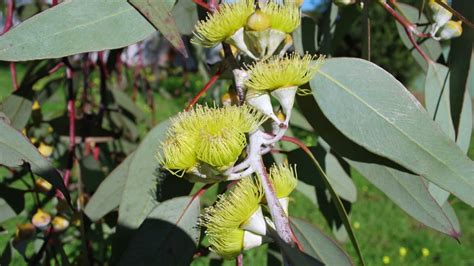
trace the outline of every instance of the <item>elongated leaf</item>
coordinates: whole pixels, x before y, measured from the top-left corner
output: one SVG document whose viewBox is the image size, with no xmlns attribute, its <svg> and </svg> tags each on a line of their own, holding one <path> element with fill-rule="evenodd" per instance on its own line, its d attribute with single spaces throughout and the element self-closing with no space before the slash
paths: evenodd
<svg viewBox="0 0 474 266">
<path fill-rule="evenodd" d="M 438 63 L 429 63 L 425 84 L 425 97 L 426 109 L 435 122 L 436 121 L 443 131 L 451 140 L 455 140 L 455 133 L 454 126 L 452 121 L 451 112 L 450 98 L 449 75 L 448 68 Z M 441 207 L 449 197 L 450 193 L 434 184 L 430 183 L 428 187 L 431 194 L 436 200 Z"/>
<path fill-rule="evenodd" d="M 125 185 L 128 171 L 134 154 L 132 153 L 118 166 L 116 167 L 100 185 L 87 204 L 84 211 L 87 216 L 93 221 L 97 221 L 105 215 L 119 206 L 121 200 Z"/>
<path fill-rule="evenodd" d="M 22 130 L 26 125 L 31 115 L 32 109 L 32 101 L 22 95 L 12 94 L 3 100 L 0 104 L 0 112 L 3 112 L 10 120 L 11 125 L 18 130 Z"/>
<path fill-rule="evenodd" d="M 176 26 L 181 34 L 188 35 L 192 34 L 192 32 L 198 20 L 198 13 L 197 6 L 194 2 L 186 0 L 177 0 L 176 4 L 172 11 L 172 15 L 174 19 L 178 22 Z"/>
<path fill-rule="evenodd" d="M 467 154 L 470 145 L 472 129 L 473 129 L 473 117 L 472 102 L 469 90 L 466 90 L 465 93 L 463 106 L 461 111 L 457 137 L 456 142 L 461 149 Z"/>
<path fill-rule="evenodd" d="M 119 209 L 119 216 L 118 221 L 121 225 L 131 229 L 137 229 L 148 215 L 151 210 L 159 203 L 156 200 L 155 190 L 157 185 L 158 179 L 155 172 L 159 166 L 158 161 L 155 161 L 156 155 L 159 149 L 161 141 L 163 141 L 169 125 L 169 120 L 161 123 L 149 132 L 145 139 L 144 139 L 135 152 L 128 168 L 126 181 Z"/>
<path fill-rule="evenodd" d="M 166 201 L 162 203 L 154 209 L 150 213 L 131 241 L 127 250 L 122 257 L 120 261 L 120 265 L 188 265 L 191 261 L 199 239 L 200 231 L 197 226 L 198 219 L 200 212 L 200 200 L 198 196 L 188 207 L 192 197 L 178 197 Z"/>
<path fill-rule="evenodd" d="M 305 173 L 315 173 L 311 176 L 307 176 L 304 178 L 314 179 L 319 176 L 325 188 L 328 190 L 333 204 L 339 217 L 347 232 L 354 248 L 355 248 L 361 264 L 364 265 L 364 260 L 357 240 L 351 226 L 346 208 L 340 198 L 337 194 L 333 187 L 329 177 L 325 173 L 323 168 L 318 161 L 314 155 L 318 156 L 318 152 L 313 154 L 313 150 L 303 146 L 299 149 L 292 151 L 288 156 L 288 160 L 292 163 L 297 161 L 302 162 L 298 165 L 309 167 L 306 169 L 311 169 L 312 171 L 305 170 Z M 300 179 L 303 175 L 299 172 L 303 169 L 299 167 L 295 169 L 297 169 Z M 301 156 L 306 154 L 305 159 Z M 311 164 L 315 167 L 312 169 Z M 319 185 L 315 186 L 323 187 Z"/>
<path fill-rule="evenodd" d="M 156 29 L 160 31 L 177 50 L 181 52 L 184 57 L 188 57 L 186 49 L 179 33 L 175 22 L 169 11 L 168 7 L 166 3 L 162 1 L 144 0 L 128 0 L 140 13 L 150 21 Z"/>
<path fill-rule="evenodd" d="M 320 259 L 325 265 L 353 265 L 353 263 L 348 255 L 343 248 L 338 245 L 336 241 L 332 239 L 320 229 L 305 221 L 297 218 L 291 217 L 291 223 L 293 231 L 300 242 L 303 245 L 305 253 Z"/>
<path fill-rule="evenodd" d="M 332 122 L 337 129 L 350 139 L 368 150 L 378 155 L 383 156 L 416 173 L 423 176 L 440 187 L 454 194 L 467 203 L 474 207 L 474 164 L 451 139 L 444 134 L 418 102 L 394 77 L 376 65 L 360 59 L 344 58 L 328 59 L 318 74 L 311 81 L 313 95 L 325 116 Z"/>
<path fill-rule="evenodd" d="M 7 61 L 21 61 L 48 58 L 57 58 L 84 52 L 95 51 L 124 47 L 142 40 L 155 32 L 155 28 L 136 10 L 124 0 L 109 0 L 105 1 L 89 0 L 71 0 L 62 3 L 28 19 L 0 37 L 0 60 Z M 175 1 L 168 0 L 157 2 L 169 11 Z"/>
<path fill-rule="evenodd" d="M 319 107 L 314 100 L 308 97 L 299 97 L 297 100 L 304 114 L 323 139 L 331 146 L 331 149 L 339 154 L 355 168 L 361 172 L 365 177 L 383 192 L 403 210 L 408 214 L 422 223 L 431 227 L 437 230 L 444 230 L 445 233 L 454 232 L 459 232 L 457 219 L 454 212 L 449 213 L 444 209 L 444 205 L 442 211 L 428 192 L 420 177 L 411 174 L 399 166 L 388 160 L 370 152 L 347 138 L 323 115 Z M 445 205 L 450 206 L 446 202 Z M 448 220 L 444 217 L 448 216 Z"/>
<path fill-rule="evenodd" d="M 414 23 L 418 23 L 424 26 L 417 26 L 418 31 L 423 32 L 429 30 L 429 21 L 423 13 L 419 17 L 419 12 L 417 8 L 403 3 L 399 3 L 398 6 L 403 13 L 410 21 Z M 439 42 L 431 38 L 426 38 L 422 40 L 414 36 L 415 40 L 419 43 L 421 49 L 426 53 L 428 57 L 434 61 L 437 61 L 442 51 L 441 46 Z M 403 26 L 397 22 L 396 23 L 397 29 L 402 41 L 408 49 L 410 49 L 413 56 L 425 72 L 428 68 L 428 64 L 416 50 L 413 45 L 410 41 L 407 35 Z"/>
<path fill-rule="evenodd" d="M 456 220 L 450 220 L 439 204 L 433 198 L 428 191 L 428 188 L 421 177 L 403 172 L 399 170 L 379 165 L 353 161 L 349 160 L 349 163 L 355 168 L 368 180 L 388 196 L 396 205 L 400 206 L 411 216 L 426 225 L 436 230 L 456 238 L 460 236 L 460 227 Z"/>
<path fill-rule="evenodd" d="M 460 37 L 451 39 L 451 42 L 448 63 L 451 75 L 449 81 L 451 89 L 450 94 L 451 106 L 451 110 L 455 128 L 458 129 L 461 117 L 464 95 L 465 97 L 465 92 L 469 87 L 468 78 L 469 72 L 474 66 L 472 62 L 473 60 L 472 52 L 474 39 L 474 29 L 464 25 L 463 29 L 463 33 Z M 472 8 L 472 1 L 468 0 L 453 0 L 451 4 L 454 10 L 459 10 L 470 22 L 474 21 L 474 12 Z"/>
<path fill-rule="evenodd" d="M 9 167 L 17 167 L 23 165 L 26 161 L 30 166 L 32 171 L 36 174 L 42 177 L 52 184 L 57 189 L 61 191 L 69 202 L 70 202 L 69 194 L 58 171 L 54 168 L 48 160 L 40 154 L 38 150 L 31 144 L 27 138 L 18 131 L 0 119 L 0 164 Z"/>
</svg>

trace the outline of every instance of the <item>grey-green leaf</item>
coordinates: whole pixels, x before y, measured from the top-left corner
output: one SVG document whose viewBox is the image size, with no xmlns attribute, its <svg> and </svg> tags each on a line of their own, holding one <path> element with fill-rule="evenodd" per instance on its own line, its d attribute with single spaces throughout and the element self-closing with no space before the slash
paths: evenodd
<svg viewBox="0 0 474 266">
<path fill-rule="evenodd" d="M 169 125 L 169 119 L 158 125 L 150 131 L 135 152 L 126 173 L 127 177 L 119 209 L 119 216 L 118 220 L 119 224 L 128 228 L 133 229 L 138 228 L 148 215 L 151 210 L 159 203 L 156 200 L 155 190 L 158 182 L 155 170 L 160 166 L 156 159 L 161 143 L 164 139 Z"/>
<path fill-rule="evenodd" d="M 456 238 L 460 235 L 458 219 L 450 219 L 439 205 L 429 193 L 427 185 L 421 177 L 381 165 L 355 161 L 351 160 L 346 160 L 368 180 L 383 192 L 397 205 L 414 218 L 426 225 L 436 230 Z"/>
<path fill-rule="evenodd" d="M 125 186 L 127 175 L 129 171 L 130 164 L 133 159 L 133 153 L 128 155 L 126 159 L 110 173 L 106 179 L 101 183 L 87 204 L 84 211 L 87 216 L 93 221 L 97 221 L 105 215 L 119 206 Z"/>
<path fill-rule="evenodd" d="M 15 94 L 11 94 L 0 103 L 0 112 L 3 112 L 10 120 L 11 125 L 18 130 L 22 130 L 26 125 L 31 115 L 32 111 L 32 101 L 24 96 Z"/>
<path fill-rule="evenodd" d="M 59 173 L 46 158 L 41 155 L 34 145 L 32 145 L 28 139 L 18 131 L 9 125 L 4 121 L 0 119 L 0 165 L 4 165 L 10 167 L 17 167 L 23 165 L 24 162 L 29 163 L 32 171 L 36 174 L 44 178 L 54 186 L 54 188 L 59 189 L 64 195 L 69 202 L 70 200 L 69 194 L 64 184 L 61 176 Z"/>
<path fill-rule="evenodd" d="M 354 265 L 351 259 L 341 246 L 334 240 L 327 235 L 321 230 L 313 225 L 301 219 L 292 217 L 291 222 L 292 228 L 296 236 L 304 248 L 304 252 L 311 256 L 318 258 L 326 265 L 336 265 L 340 266 L 345 265 Z"/>
<path fill-rule="evenodd" d="M 78 53 L 103 50 L 124 47 L 142 40 L 154 33 L 156 29 L 134 8 L 124 0 L 109 0 L 105 1 L 89 0 L 72 0 L 63 2 L 56 6 L 38 14 L 21 23 L 0 38 L 0 60 L 7 61 L 22 61 L 49 58 L 58 58 Z M 169 11 L 173 7 L 174 1 L 162 1 Z"/>
<path fill-rule="evenodd" d="M 189 265 L 196 248 L 200 233 L 197 224 L 200 211 L 200 200 L 198 196 L 191 202 L 192 197 L 178 197 L 166 201 L 153 209 L 132 239 L 128 248 L 121 258 L 119 265 Z"/>
<path fill-rule="evenodd" d="M 474 207 L 474 164 L 453 141 L 449 139 L 405 87 L 386 71 L 374 64 L 360 59 L 348 58 L 336 58 L 327 60 L 320 71 L 310 82 L 314 97 L 325 116 L 333 123 L 335 127 L 350 139 L 370 151 L 378 155 L 383 156 L 424 177 L 446 190 L 452 193 L 470 205 Z"/>
</svg>

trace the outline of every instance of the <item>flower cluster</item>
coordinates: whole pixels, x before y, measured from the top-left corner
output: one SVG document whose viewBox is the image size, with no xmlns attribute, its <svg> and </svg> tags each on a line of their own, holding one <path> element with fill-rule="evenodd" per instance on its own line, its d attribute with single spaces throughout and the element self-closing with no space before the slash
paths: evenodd
<svg viewBox="0 0 474 266">
<path fill-rule="evenodd" d="M 209 239 L 210 247 L 213 251 L 225 258 L 232 258 L 244 251 L 262 244 L 267 231 L 264 216 L 261 205 L 265 202 L 263 190 L 261 185 L 257 178 L 250 176 L 242 179 L 235 185 L 234 189 L 225 195 L 221 195 L 215 205 L 207 208 L 201 217 L 200 221 L 200 225 L 206 228 L 206 233 Z M 274 165 L 270 170 L 270 178 L 276 192 L 278 198 L 287 212 L 288 206 L 288 198 L 290 194 L 296 186 L 297 180 L 294 170 L 291 166 L 285 165 Z"/>
<path fill-rule="evenodd" d="M 451 12 L 439 4 L 434 0 L 429 0 L 428 4 L 432 12 L 432 17 L 434 21 L 431 32 L 432 37 L 437 40 L 445 40 L 453 38 L 458 37 L 462 34 L 462 21 L 457 21 L 451 20 L 452 16 Z M 442 0 L 443 3 L 447 3 L 447 0 Z"/>
<path fill-rule="evenodd" d="M 210 170 L 223 171 L 230 167 L 236 162 L 247 143 L 246 134 L 254 131 L 265 121 L 266 117 L 248 105 L 240 106 L 226 106 L 221 108 L 204 106 L 198 106 L 188 112 L 182 112 L 172 119 L 172 124 L 168 132 L 167 138 L 162 144 L 162 153 L 159 157 L 163 167 L 175 175 L 182 176 L 186 173 L 196 174 L 202 177 L 206 177 L 210 174 Z"/>
<path fill-rule="evenodd" d="M 197 23 L 194 33 L 193 43 L 206 47 L 212 47 L 224 42 L 231 44 L 250 57 L 254 59 L 260 59 L 269 57 L 279 49 L 286 50 L 289 46 L 284 44 L 291 43 L 289 33 L 293 32 L 299 25 L 301 17 L 298 3 L 290 3 L 285 5 L 281 5 L 273 2 L 269 2 L 257 9 L 254 0 L 241 0 L 234 3 L 228 3 L 220 5 L 217 11 L 211 14 L 203 21 Z"/>
</svg>

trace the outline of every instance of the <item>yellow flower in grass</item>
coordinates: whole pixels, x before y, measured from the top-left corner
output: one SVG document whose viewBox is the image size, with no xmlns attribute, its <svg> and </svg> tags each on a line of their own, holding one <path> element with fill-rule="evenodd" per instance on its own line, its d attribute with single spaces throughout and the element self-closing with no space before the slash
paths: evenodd
<svg viewBox="0 0 474 266">
<path fill-rule="evenodd" d="M 219 107 L 197 106 L 192 110 L 188 112 L 183 112 L 173 119 L 169 130 L 167 139 L 162 143 L 162 154 L 159 159 L 165 169 L 178 176 L 182 176 L 186 173 L 198 173 L 202 165 L 208 165 L 218 171 L 222 171 L 232 166 L 235 162 L 247 144 L 246 134 L 254 131 L 264 122 L 266 118 L 256 110 L 246 105 L 240 106 L 229 106 Z"/>
<path fill-rule="evenodd" d="M 228 3 L 219 5 L 219 8 L 213 13 L 209 13 L 206 19 L 198 22 L 195 28 L 194 34 L 193 43 L 207 47 L 212 47 L 229 38 L 239 29 L 245 26 L 247 19 L 254 11 L 254 0 L 242 0 L 235 3 Z"/>
<path fill-rule="evenodd" d="M 275 56 L 267 60 L 257 62 L 252 65 L 247 67 L 249 74 L 249 78 L 245 84 L 249 89 L 257 91 L 272 91 L 281 88 L 300 86 L 308 82 L 320 68 L 324 60 L 324 56 L 319 56 L 307 54 L 301 58 L 296 52 L 282 58 Z"/>
<path fill-rule="evenodd" d="M 388 256 L 383 256 L 382 260 L 383 264 L 387 265 L 390 264 L 390 257 Z"/>
<path fill-rule="evenodd" d="M 428 257 L 430 254 L 430 252 L 428 248 L 422 248 L 421 252 L 423 257 Z"/>
<path fill-rule="evenodd" d="M 265 235 L 266 231 L 266 226 L 260 205 L 263 195 L 263 191 L 259 182 L 252 177 L 247 177 L 240 180 L 232 191 L 227 194 L 221 195 L 215 205 L 207 208 L 201 217 L 200 221 L 200 225 L 206 228 L 206 235 L 209 237 L 210 249 L 225 258 L 231 258 L 236 256 L 245 250 L 261 245 L 262 241 L 261 235 Z"/>
<path fill-rule="evenodd" d="M 297 183 L 297 177 L 296 173 L 295 168 L 285 163 L 280 165 L 274 165 L 270 168 L 269 175 L 271 181 L 274 187 L 276 195 L 282 206 L 285 212 L 288 213 L 289 196 L 296 187 Z"/>
</svg>

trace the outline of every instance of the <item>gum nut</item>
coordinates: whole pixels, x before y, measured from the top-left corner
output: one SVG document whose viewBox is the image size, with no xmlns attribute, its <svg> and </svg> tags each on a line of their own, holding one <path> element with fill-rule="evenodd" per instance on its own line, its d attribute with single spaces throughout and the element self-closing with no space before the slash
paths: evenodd
<svg viewBox="0 0 474 266">
<path fill-rule="evenodd" d="M 65 218 L 60 216 L 56 216 L 51 222 L 54 229 L 54 230 L 59 232 L 65 230 L 69 225 L 69 221 Z"/>
<path fill-rule="evenodd" d="M 46 193 L 48 193 L 52 188 L 53 187 L 51 183 L 42 178 L 37 178 L 35 181 L 35 187 L 36 191 Z"/>
<path fill-rule="evenodd" d="M 17 225 L 16 233 L 16 237 L 21 240 L 27 240 L 33 238 L 36 233 L 36 227 L 31 223 L 27 223 L 23 224 Z"/>
<path fill-rule="evenodd" d="M 36 213 L 33 215 L 32 220 L 32 224 L 36 227 L 40 229 L 45 229 L 49 224 L 51 220 L 51 216 L 47 213 L 43 211 L 40 209 L 38 209 Z"/>
<path fill-rule="evenodd" d="M 257 10 L 252 14 L 248 17 L 246 24 L 246 30 L 253 31 L 262 31 L 268 29 L 271 25 L 270 17 L 262 11 L 261 10 Z"/>
</svg>

